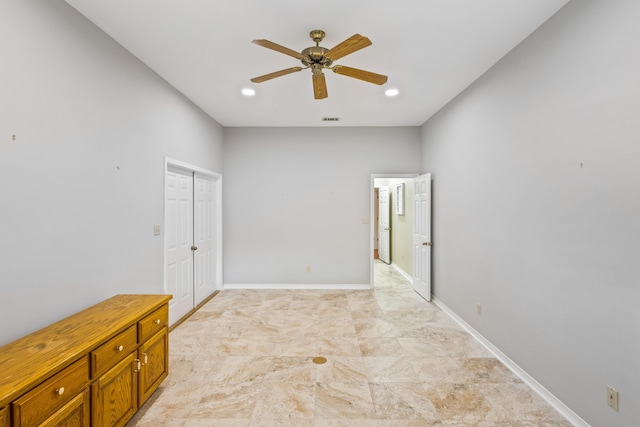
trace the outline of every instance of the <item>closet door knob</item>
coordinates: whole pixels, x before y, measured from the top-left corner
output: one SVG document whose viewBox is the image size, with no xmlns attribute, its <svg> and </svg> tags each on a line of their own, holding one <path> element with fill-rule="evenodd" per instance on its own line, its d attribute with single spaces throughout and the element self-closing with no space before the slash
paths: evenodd
<svg viewBox="0 0 640 427">
<path fill-rule="evenodd" d="M 191 245 L 191 250 L 194 251 L 195 251 L 199 248 L 197 246 L 193 245 L 192 247 Z"/>
</svg>

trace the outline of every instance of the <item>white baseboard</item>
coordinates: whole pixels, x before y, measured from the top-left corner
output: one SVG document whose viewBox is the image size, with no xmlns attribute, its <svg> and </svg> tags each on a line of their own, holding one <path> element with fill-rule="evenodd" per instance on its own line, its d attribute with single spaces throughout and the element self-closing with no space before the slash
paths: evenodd
<svg viewBox="0 0 640 427">
<path fill-rule="evenodd" d="M 590 427 L 590 425 L 586 422 L 566 405 L 520 367 L 488 340 L 466 322 L 441 301 L 433 296 L 433 302 L 486 348 L 490 352 L 517 376 L 563 416 L 567 420 L 577 427 Z"/>
<path fill-rule="evenodd" d="M 403 270 L 403 269 L 393 262 L 391 264 L 392 268 L 393 267 L 404 277 L 411 283 L 413 283 L 413 277 Z"/>
<path fill-rule="evenodd" d="M 234 289 L 272 289 L 310 290 L 371 290 L 371 284 L 225 284 L 223 289 L 227 290 Z"/>
</svg>

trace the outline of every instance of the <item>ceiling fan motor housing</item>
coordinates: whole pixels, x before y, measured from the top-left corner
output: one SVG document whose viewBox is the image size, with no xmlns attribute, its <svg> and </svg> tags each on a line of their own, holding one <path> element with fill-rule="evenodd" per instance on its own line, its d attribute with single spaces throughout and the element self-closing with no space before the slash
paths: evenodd
<svg viewBox="0 0 640 427">
<path fill-rule="evenodd" d="M 300 61 L 306 66 L 309 66 L 313 64 L 319 64 L 323 66 L 330 66 L 333 61 L 325 56 L 325 54 L 329 50 L 320 46 L 312 46 L 314 47 L 309 47 L 304 50 L 300 53 L 306 57 Z"/>
</svg>

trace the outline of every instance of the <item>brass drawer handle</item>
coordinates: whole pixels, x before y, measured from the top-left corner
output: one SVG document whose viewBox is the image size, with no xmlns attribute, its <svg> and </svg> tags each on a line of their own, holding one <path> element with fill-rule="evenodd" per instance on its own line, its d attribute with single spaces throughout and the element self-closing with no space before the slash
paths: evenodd
<svg viewBox="0 0 640 427">
<path fill-rule="evenodd" d="M 161 320 L 159 319 L 157 319 L 153 322 L 158 325 L 161 323 Z"/>
<path fill-rule="evenodd" d="M 124 346 L 122 345 L 118 346 L 116 348 L 117 351 L 122 352 L 124 350 Z"/>
<path fill-rule="evenodd" d="M 59 388 L 54 391 L 59 395 L 60 395 L 60 396 L 64 394 L 65 390 L 64 386 Z"/>
<path fill-rule="evenodd" d="M 146 353 L 142 353 L 141 355 L 143 358 L 142 364 L 143 366 L 147 364 L 148 362 L 148 355 Z"/>
<path fill-rule="evenodd" d="M 136 359 L 134 360 L 135 364 L 135 367 L 134 372 L 139 373 L 141 369 L 141 363 L 140 359 Z"/>
</svg>

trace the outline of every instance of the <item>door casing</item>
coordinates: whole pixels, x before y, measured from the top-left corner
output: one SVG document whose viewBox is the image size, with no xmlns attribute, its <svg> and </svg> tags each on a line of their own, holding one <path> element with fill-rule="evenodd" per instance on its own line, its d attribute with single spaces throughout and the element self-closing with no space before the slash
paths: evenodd
<svg viewBox="0 0 640 427">
<path fill-rule="evenodd" d="M 166 192 L 167 178 L 167 173 L 170 168 L 176 168 L 194 174 L 194 185 L 197 180 L 197 176 L 206 178 L 214 183 L 215 200 L 214 203 L 214 224 L 210 224 L 215 232 L 215 240 L 214 259 L 215 267 L 214 278 L 216 290 L 222 290 L 223 286 L 223 259 L 222 250 L 223 246 L 222 213 L 222 175 L 216 172 L 177 160 L 166 157 L 164 159 L 163 210 L 164 237 L 163 250 L 163 266 L 164 288 L 166 293 L 167 285 L 167 238 L 166 227 L 167 221 L 166 202 L 167 196 Z M 206 296 L 196 294 L 196 283 L 194 279 L 193 297 L 194 295 L 193 307 L 195 308 L 199 302 L 206 298 Z M 180 319 L 172 317 L 170 312 L 171 325 Z M 195 216 L 195 209 L 193 213 Z"/>
</svg>

